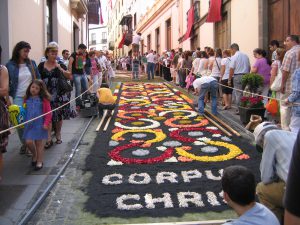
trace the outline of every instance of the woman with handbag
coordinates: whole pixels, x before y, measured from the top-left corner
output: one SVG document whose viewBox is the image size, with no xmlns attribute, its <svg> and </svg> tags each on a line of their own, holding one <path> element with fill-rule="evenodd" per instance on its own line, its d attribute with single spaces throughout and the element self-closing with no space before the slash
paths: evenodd
<svg viewBox="0 0 300 225">
<path fill-rule="evenodd" d="M 47 60 L 39 64 L 38 68 L 42 79 L 46 85 L 47 89 L 51 96 L 51 102 L 50 100 L 51 109 L 53 110 L 63 105 L 70 101 L 72 88 L 68 81 L 71 77 L 71 72 L 68 71 L 66 66 L 62 63 L 57 63 L 56 59 L 58 52 L 57 46 L 48 46 L 45 51 L 45 56 Z M 70 104 L 69 104 L 53 112 L 52 119 L 52 124 L 54 127 L 56 139 L 56 144 L 62 144 L 61 134 L 61 130 L 62 126 L 64 120 L 72 118 L 76 116 L 76 111 L 72 110 Z M 52 126 L 50 126 L 48 132 L 48 139 L 45 146 L 46 149 L 51 147 L 53 144 L 52 138 L 51 136 Z"/>
<path fill-rule="evenodd" d="M 24 41 L 21 41 L 16 44 L 14 48 L 12 53 L 12 57 L 6 65 L 8 71 L 9 77 L 9 95 L 14 101 L 11 103 L 8 98 L 7 101 L 8 106 L 11 105 L 12 103 L 16 105 L 21 106 L 23 105 L 23 102 L 26 91 L 31 82 L 36 79 L 40 79 L 40 75 L 36 65 L 35 61 L 29 59 L 29 53 L 31 49 L 30 44 Z M 23 128 L 17 129 L 18 135 L 22 144 L 20 151 L 20 154 L 26 154 L 26 146 L 25 141 L 23 138 Z M 31 154 L 28 151 L 27 153 Z"/>
</svg>

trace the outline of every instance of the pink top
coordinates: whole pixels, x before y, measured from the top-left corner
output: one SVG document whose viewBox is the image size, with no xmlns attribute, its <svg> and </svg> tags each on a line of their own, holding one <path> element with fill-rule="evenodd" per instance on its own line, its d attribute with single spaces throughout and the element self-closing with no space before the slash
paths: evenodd
<svg viewBox="0 0 300 225">
<path fill-rule="evenodd" d="M 91 58 L 92 71 L 91 75 L 97 75 L 99 72 L 97 67 L 97 63 L 95 58 Z"/>
<path fill-rule="evenodd" d="M 50 112 L 52 110 L 51 108 L 50 101 L 46 99 L 43 99 L 43 114 Z M 52 121 L 52 113 L 50 113 L 44 116 L 44 126 L 45 126 L 49 127 L 48 126 Z"/>
<path fill-rule="evenodd" d="M 270 75 L 271 77 L 270 71 L 271 73 L 271 67 L 268 63 L 266 58 L 260 58 L 259 60 L 258 58 L 253 66 L 257 68 L 257 74 L 259 74 L 263 76 L 264 78 L 264 84 L 269 85 L 270 81 Z"/>
</svg>

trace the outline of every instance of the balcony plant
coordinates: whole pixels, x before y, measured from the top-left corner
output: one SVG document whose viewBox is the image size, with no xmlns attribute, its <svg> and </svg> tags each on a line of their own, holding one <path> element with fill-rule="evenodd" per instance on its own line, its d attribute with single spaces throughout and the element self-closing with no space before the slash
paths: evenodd
<svg viewBox="0 0 300 225">
<path fill-rule="evenodd" d="M 243 75 L 241 82 L 243 87 L 244 93 L 243 91 L 243 96 L 241 99 L 239 107 L 240 120 L 245 124 L 249 122 L 252 114 L 261 116 L 263 119 L 264 115 L 265 109 L 263 101 L 263 97 L 255 95 L 259 93 L 260 88 L 262 88 L 264 84 L 264 79 L 261 75 L 252 73 L 249 74 L 247 74 Z"/>
</svg>

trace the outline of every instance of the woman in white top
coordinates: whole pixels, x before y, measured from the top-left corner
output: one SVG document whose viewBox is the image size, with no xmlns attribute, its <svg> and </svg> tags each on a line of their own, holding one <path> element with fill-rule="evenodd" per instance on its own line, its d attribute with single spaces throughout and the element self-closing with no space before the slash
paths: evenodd
<svg viewBox="0 0 300 225">
<path fill-rule="evenodd" d="M 225 105 L 223 108 L 223 110 L 229 109 L 231 108 L 232 98 L 232 93 L 233 89 L 231 87 L 233 87 L 233 80 L 231 79 L 229 79 L 231 56 L 231 51 L 228 49 L 223 51 L 223 58 L 221 61 L 221 75 L 220 80 L 221 78 L 221 84 L 224 85 L 226 85 L 221 87 L 223 88 L 222 89 L 223 97 Z M 230 86 L 230 87 L 225 87 L 225 86 Z"/>
<path fill-rule="evenodd" d="M 199 64 L 198 71 L 201 75 L 201 76 L 205 76 L 207 75 L 208 65 L 209 62 L 207 53 L 204 51 L 200 51 L 200 60 Z"/>
<path fill-rule="evenodd" d="M 211 71 L 211 76 L 215 78 L 215 79 L 219 81 L 220 79 L 221 69 L 222 51 L 222 50 L 218 48 L 218 49 L 215 50 L 211 49 L 209 55 L 210 55 L 209 60 L 208 70 Z"/>
<path fill-rule="evenodd" d="M 199 70 L 200 60 L 201 60 L 200 57 L 200 51 L 196 52 L 196 57 L 193 61 L 192 66 L 191 73 L 197 75 L 195 76 L 200 77 L 200 74 L 198 70 Z"/>
</svg>

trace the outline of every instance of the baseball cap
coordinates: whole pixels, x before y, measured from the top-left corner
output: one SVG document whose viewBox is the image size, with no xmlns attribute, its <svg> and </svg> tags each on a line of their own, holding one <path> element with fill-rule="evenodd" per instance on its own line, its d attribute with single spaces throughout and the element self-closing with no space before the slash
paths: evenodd
<svg viewBox="0 0 300 225">
<path fill-rule="evenodd" d="M 274 123 L 270 122 L 264 122 L 260 124 L 254 129 L 254 130 L 253 134 L 255 138 L 256 147 L 257 151 L 261 152 L 263 151 L 264 137 L 267 132 L 271 130 L 278 129 L 279 129 Z"/>
</svg>

